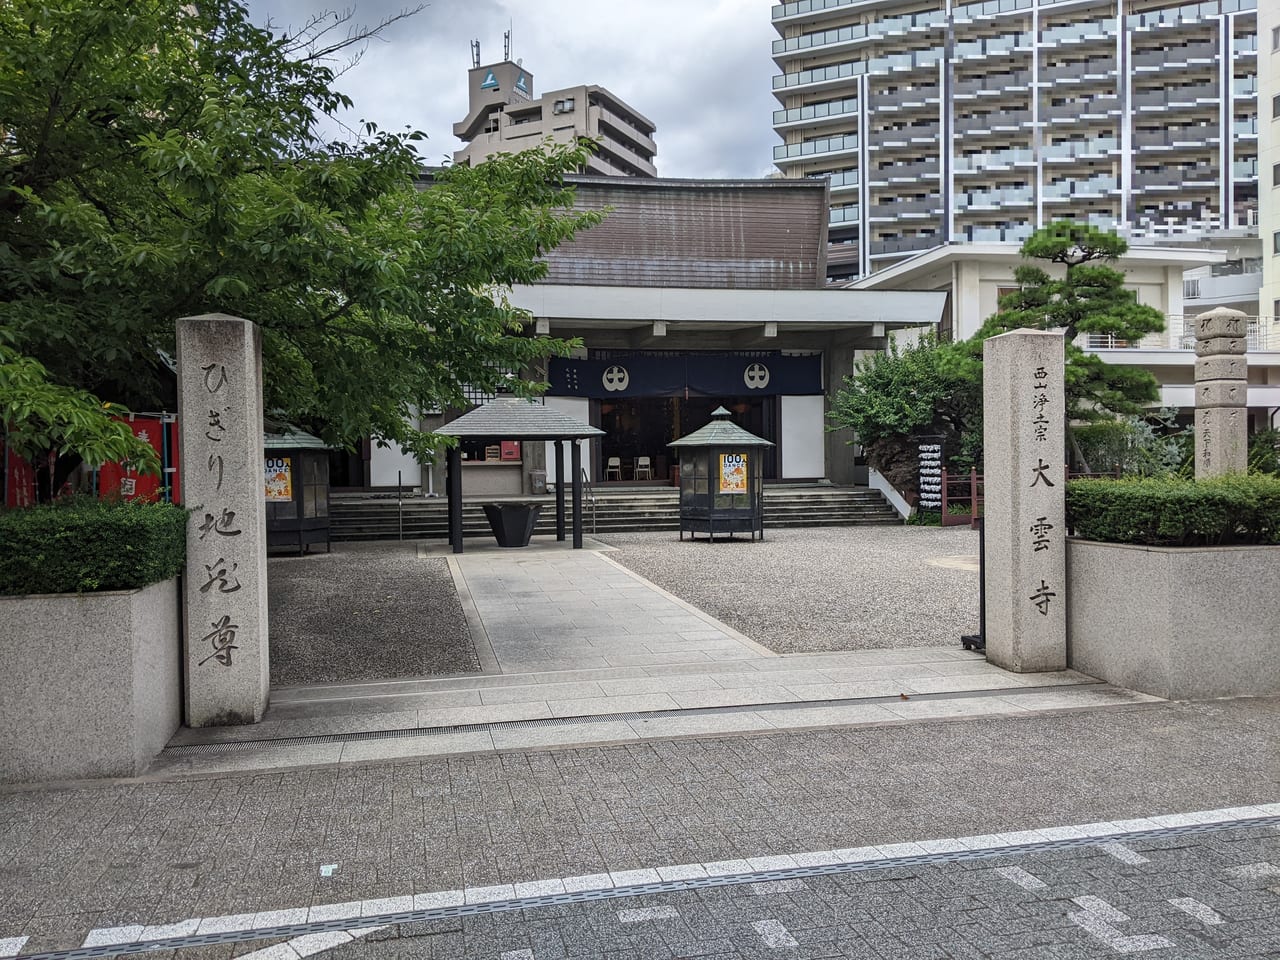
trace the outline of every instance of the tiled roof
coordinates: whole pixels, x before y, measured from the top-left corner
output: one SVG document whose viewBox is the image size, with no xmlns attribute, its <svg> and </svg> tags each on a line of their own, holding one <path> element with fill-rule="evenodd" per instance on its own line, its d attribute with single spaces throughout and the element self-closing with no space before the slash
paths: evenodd
<svg viewBox="0 0 1280 960">
<path fill-rule="evenodd" d="M 435 430 L 441 435 L 478 439 L 544 440 L 589 438 L 604 435 L 604 431 L 539 402 L 511 396 L 499 396 Z"/>
</svg>

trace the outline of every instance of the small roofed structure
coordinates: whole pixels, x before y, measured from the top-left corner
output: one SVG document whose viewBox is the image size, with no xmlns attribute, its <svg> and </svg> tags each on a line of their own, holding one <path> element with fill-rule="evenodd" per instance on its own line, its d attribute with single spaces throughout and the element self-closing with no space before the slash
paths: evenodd
<svg viewBox="0 0 1280 960">
<path fill-rule="evenodd" d="M 722 406 L 713 411 L 711 423 L 667 445 L 676 450 L 680 458 L 680 540 L 687 529 L 693 537 L 696 532 L 705 532 L 713 541 L 716 533 L 749 532 L 754 541 L 757 531 L 763 540 L 763 483 L 760 451 L 775 444 L 749 432 L 731 421 L 732 412 Z"/>
<path fill-rule="evenodd" d="M 555 443 L 556 477 L 564 478 L 563 443 L 570 440 L 573 513 L 573 548 L 580 549 L 583 545 L 582 502 L 582 465 L 580 441 L 604 435 L 603 431 L 538 401 L 512 396 L 499 396 L 435 430 L 442 436 L 497 442 L 504 440 L 551 441 Z M 454 553 L 462 553 L 462 470 L 460 449 L 455 446 L 448 450 L 446 461 L 446 493 L 448 501 L 450 542 Z M 563 482 L 556 482 L 556 540 L 565 540 L 565 491 Z"/>
</svg>

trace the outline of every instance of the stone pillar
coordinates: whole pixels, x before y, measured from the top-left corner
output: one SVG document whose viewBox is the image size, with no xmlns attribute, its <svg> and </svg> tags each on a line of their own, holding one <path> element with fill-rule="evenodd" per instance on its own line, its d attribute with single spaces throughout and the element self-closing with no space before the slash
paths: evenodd
<svg viewBox="0 0 1280 960">
<path fill-rule="evenodd" d="M 1196 355 L 1195 370 L 1195 479 L 1242 472 L 1247 470 L 1247 316 L 1242 312 L 1226 308 L 1218 308 L 1198 315 L 1195 320 Z"/>
<path fill-rule="evenodd" d="M 1066 668 L 1065 439 L 1064 340 L 1062 334 L 1019 329 L 987 340 L 984 344 L 984 508 L 986 616 L 986 648 L 989 661 L 1014 672 L 1056 671 Z"/>
<path fill-rule="evenodd" d="M 269 663 L 261 355 L 260 330 L 250 321 L 219 314 L 182 318 L 177 323 L 180 435 L 183 503 L 189 510 L 184 635 L 187 725 L 194 727 L 255 723 L 262 719 L 269 699 Z"/>
</svg>

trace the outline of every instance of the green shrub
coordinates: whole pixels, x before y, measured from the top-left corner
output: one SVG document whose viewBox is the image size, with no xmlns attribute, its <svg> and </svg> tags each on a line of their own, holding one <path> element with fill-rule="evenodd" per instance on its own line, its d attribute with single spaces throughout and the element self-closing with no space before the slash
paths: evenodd
<svg viewBox="0 0 1280 960">
<path fill-rule="evenodd" d="M 13 595 L 135 589 L 168 579 L 179 573 L 185 562 L 187 511 L 177 505 L 79 499 L 22 509 L 0 510 L 0 594 Z"/>
<path fill-rule="evenodd" d="M 1171 546 L 1280 543 L 1280 477 L 1233 475 L 1199 481 L 1171 478 L 1070 480 L 1066 495 L 1067 527 L 1082 538 L 1107 542 Z"/>
</svg>

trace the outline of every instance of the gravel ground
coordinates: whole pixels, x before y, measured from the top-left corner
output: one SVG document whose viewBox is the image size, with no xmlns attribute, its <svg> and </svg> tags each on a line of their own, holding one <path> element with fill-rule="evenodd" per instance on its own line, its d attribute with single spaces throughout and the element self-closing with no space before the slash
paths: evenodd
<svg viewBox="0 0 1280 960">
<path fill-rule="evenodd" d="M 479 671 L 480 667 L 445 559 L 418 559 L 413 544 L 339 544 L 328 554 L 271 557 L 268 563 L 272 685 L 347 682 Z"/>
<path fill-rule="evenodd" d="M 605 534 L 597 538 L 619 548 L 608 556 L 779 654 L 958 644 L 960 635 L 978 631 L 977 533 L 963 527 L 866 526 L 769 530 L 765 541 L 732 540 L 681 542 L 671 533 Z"/>
</svg>

